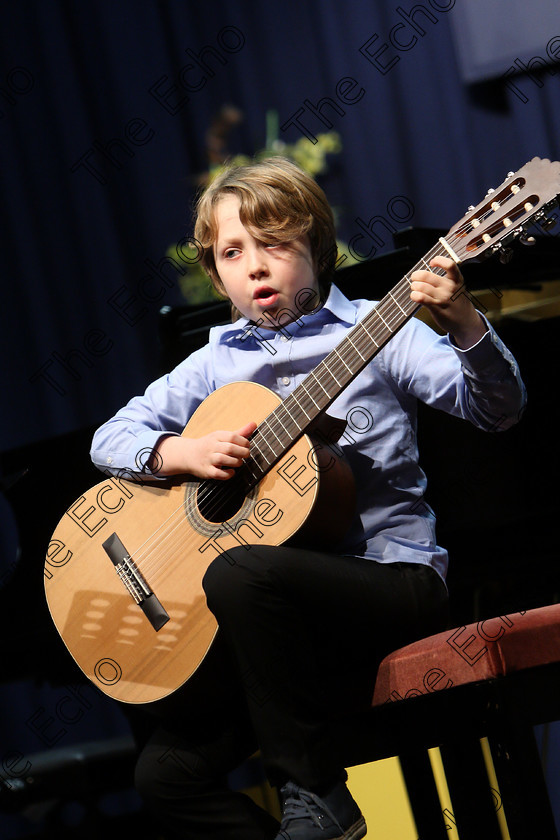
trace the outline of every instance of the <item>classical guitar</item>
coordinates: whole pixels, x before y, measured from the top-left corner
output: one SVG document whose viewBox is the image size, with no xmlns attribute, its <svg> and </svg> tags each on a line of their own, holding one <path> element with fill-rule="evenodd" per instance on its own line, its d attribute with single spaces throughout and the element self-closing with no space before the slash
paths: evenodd
<svg viewBox="0 0 560 840">
<path fill-rule="evenodd" d="M 207 608 L 201 581 L 212 559 L 235 546 L 259 543 L 276 545 L 300 538 L 333 545 L 338 528 L 346 528 L 352 515 L 352 493 L 340 490 L 347 471 L 344 462 L 334 458 L 332 448 L 309 435 L 332 402 L 419 308 L 409 296 L 410 276 L 415 269 L 428 267 L 433 256 L 449 256 L 459 263 L 499 252 L 506 257 L 508 243 L 517 236 L 526 239 L 529 225 L 547 223 L 546 212 L 556 204 L 560 188 L 560 163 L 535 158 L 493 190 L 448 232 L 283 401 L 264 387 L 246 381 L 224 386 L 209 396 L 194 413 L 183 433 L 198 438 L 213 428 L 237 429 L 247 421 L 247 405 L 259 426 L 251 439 L 251 455 L 228 481 L 201 481 L 188 477 L 160 483 L 139 481 L 130 476 L 109 476 L 74 502 L 65 513 L 49 543 L 44 571 L 46 595 L 52 618 L 65 644 L 81 669 L 98 688 L 115 699 L 131 703 L 148 703 L 167 696 L 187 681 L 203 660 L 217 631 L 216 620 Z M 322 515 L 322 503 L 331 504 L 331 511 Z"/>
</svg>

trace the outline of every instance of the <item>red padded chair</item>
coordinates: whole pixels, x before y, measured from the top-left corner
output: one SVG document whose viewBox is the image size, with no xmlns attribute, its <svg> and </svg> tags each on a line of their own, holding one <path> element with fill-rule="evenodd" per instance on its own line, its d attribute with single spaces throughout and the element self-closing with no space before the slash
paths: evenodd
<svg viewBox="0 0 560 840">
<path fill-rule="evenodd" d="M 420 840 L 437 840 L 448 836 L 427 751 L 431 747 L 440 746 L 454 818 L 461 840 L 501 840 L 502 834 L 497 817 L 497 807 L 503 807 L 511 840 L 559 840 L 532 726 L 560 719 L 560 604 L 476 622 L 426 638 L 393 652 L 379 666 L 371 712 L 363 719 L 353 721 L 350 741 L 353 745 L 346 764 L 359 764 L 393 755 L 399 755 Z M 499 790 L 491 790 L 479 738 L 488 737 Z"/>
</svg>

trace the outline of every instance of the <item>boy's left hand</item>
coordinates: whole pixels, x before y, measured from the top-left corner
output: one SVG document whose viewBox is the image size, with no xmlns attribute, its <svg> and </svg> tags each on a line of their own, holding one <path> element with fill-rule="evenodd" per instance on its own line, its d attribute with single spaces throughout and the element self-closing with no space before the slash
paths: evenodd
<svg viewBox="0 0 560 840">
<path fill-rule="evenodd" d="M 457 265 L 452 259 L 445 257 L 437 257 L 430 261 L 430 267 L 445 269 L 445 275 L 440 275 L 424 270 L 415 271 L 411 276 L 411 299 L 427 307 L 438 327 L 451 335 L 458 347 L 465 350 L 471 347 L 487 332 L 487 327 L 465 292 L 464 281 Z"/>
</svg>

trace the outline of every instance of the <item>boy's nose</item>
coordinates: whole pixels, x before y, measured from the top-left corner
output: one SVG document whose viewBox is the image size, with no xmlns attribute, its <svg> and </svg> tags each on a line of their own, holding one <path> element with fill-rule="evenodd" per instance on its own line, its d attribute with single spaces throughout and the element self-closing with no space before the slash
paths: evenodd
<svg viewBox="0 0 560 840">
<path fill-rule="evenodd" d="M 249 266 L 249 273 L 251 277 L 255 277 L 257 278 L 268 275 L 268 267 L 266 262 L 262 255 L 256 253 L 251 259 Z"/>
</svg>

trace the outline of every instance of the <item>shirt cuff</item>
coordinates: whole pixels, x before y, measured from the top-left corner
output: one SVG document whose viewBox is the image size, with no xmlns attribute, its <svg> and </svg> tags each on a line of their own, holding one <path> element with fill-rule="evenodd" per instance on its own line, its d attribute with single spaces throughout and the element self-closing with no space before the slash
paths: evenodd
<svg viewBox="0 0 560 840">
<path fill-rule="evenodd" d="M 503 343 L 491 325 L 482 313 L 479 313 L 486 325 L 487 331 L 473 346 L 467 349 L 460 349 L 450 337 L 450 343 L 461 362 L 462 366 L 475 376 L 482 376 L 489 379 L 502 379 L 504 375 L 512 373 L 516 376 L 517 364 L 513 356 Z"/>
<path fill-rule="evenodd" d="M 160 440 L 165 437 L 179 435 L 174 432 L 167 432 L 148 430 L 136 436 L 134 444 L 126 453 L 112 452 L 108 453 L 102 450 L 92 451 L 92 458 L 99 467 L 113 473 L 120 473 L 126 478 L 126 474 L 165 479 L 167 476 L 158 476 L 158 464 L 155 464 L 153 470 L 148 469 L 148 462 Z"/>
</svg>

